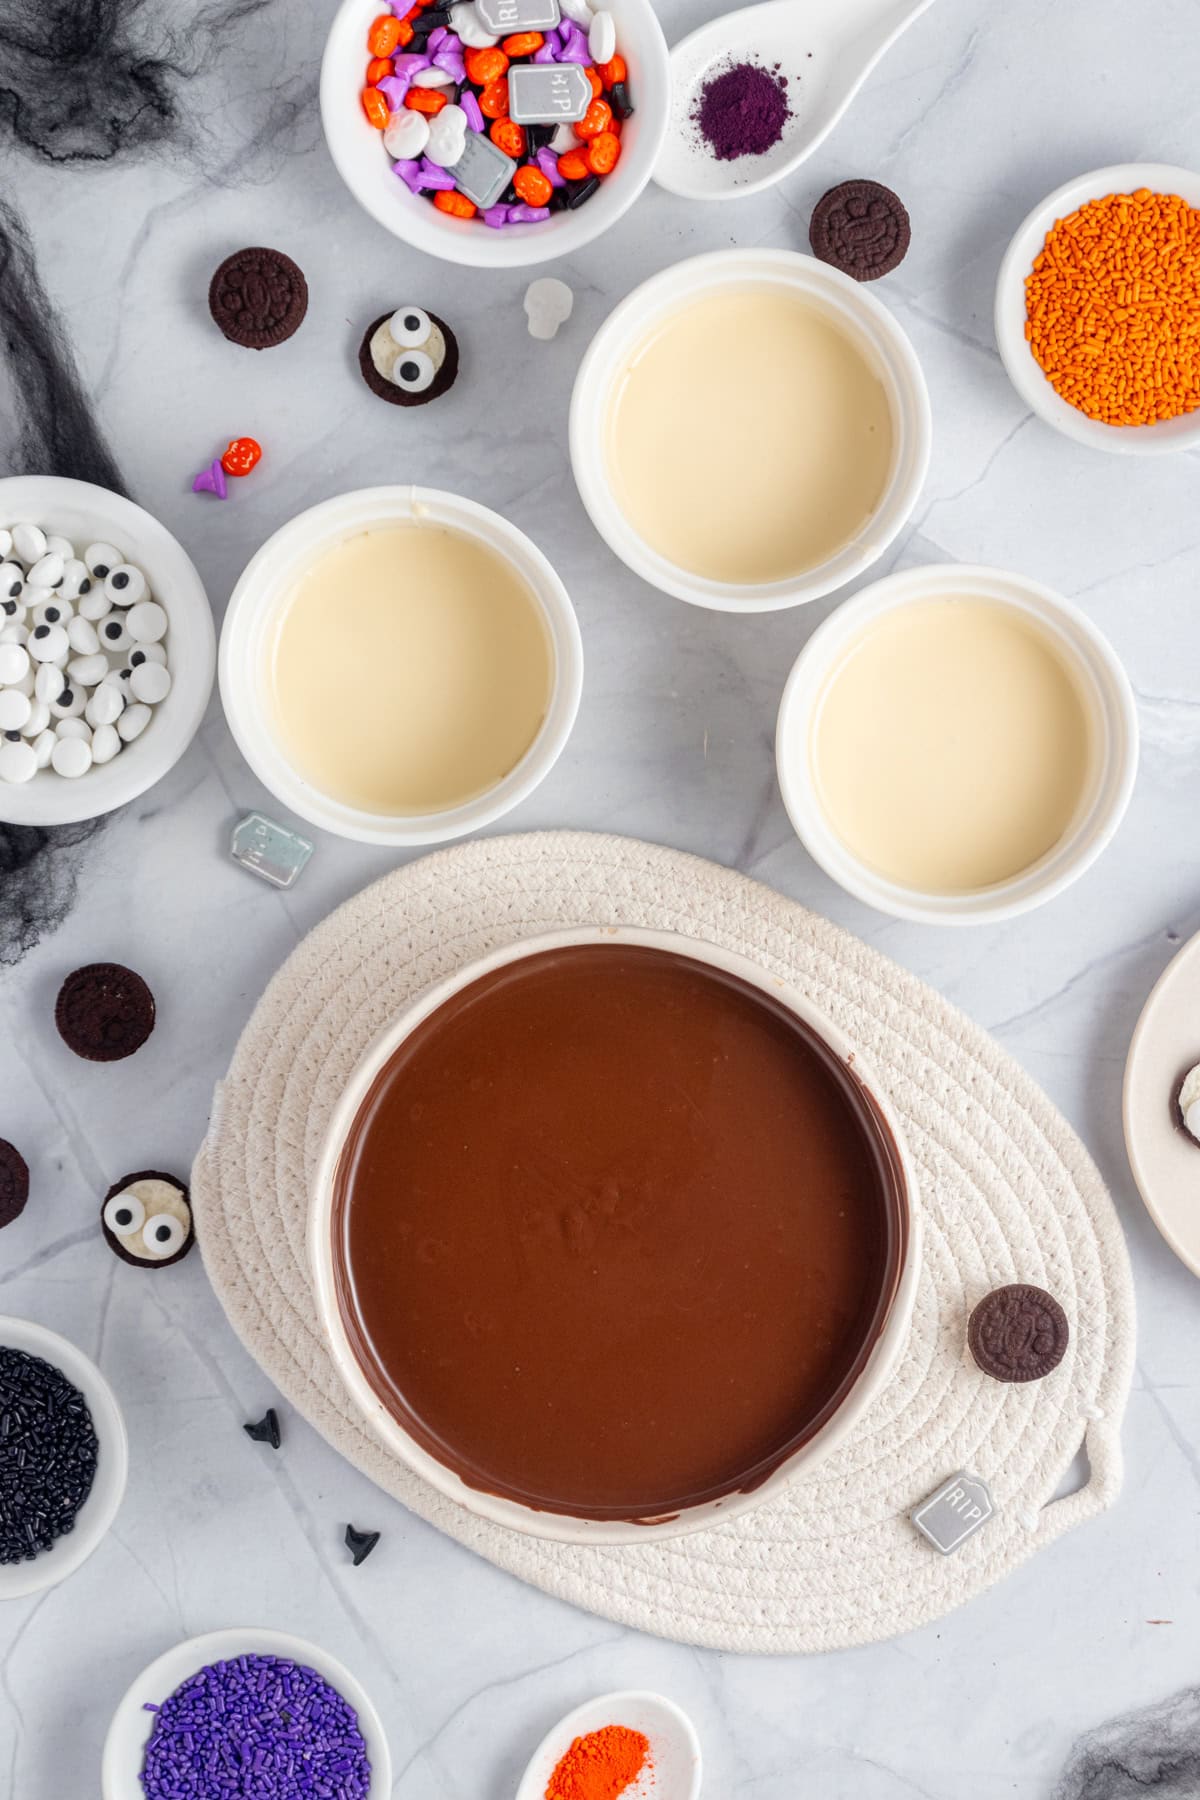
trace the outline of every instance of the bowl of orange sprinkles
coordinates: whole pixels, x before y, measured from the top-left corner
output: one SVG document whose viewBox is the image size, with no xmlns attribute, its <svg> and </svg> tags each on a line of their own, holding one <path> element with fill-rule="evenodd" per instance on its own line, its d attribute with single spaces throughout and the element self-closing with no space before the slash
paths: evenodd
<svg viewBox="0 0 1200 1800">
<path fill-rule="evenodd" d="M 1030 213 L 1013 238 L 1001 266 L 996 293 L 996 335 L 1002 359 L 1016 391 L 1035 413 L 1064 434 L 1100 449 L 1137 454 L 1177 452 L 1200 444 L 1200 174 L 1166 165 L 1130 164 L 1101 169 L 1064 185 Z"/>
</svg>

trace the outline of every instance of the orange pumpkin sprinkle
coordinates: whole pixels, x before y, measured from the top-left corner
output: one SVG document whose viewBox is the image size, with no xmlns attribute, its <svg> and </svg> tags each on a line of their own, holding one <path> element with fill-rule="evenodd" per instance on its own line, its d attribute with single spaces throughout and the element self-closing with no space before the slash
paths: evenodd
<svg viewBox="0 0 1200 1800">
<path fill-rule="evenodd" d="M 1026 337 L 1036 361 L 1061 397 L 1090 418 L 1115 426 L 1143 426 L 1189 413 L 1200 407 L 1200 213 L 1178 196 L 1144 189 L 1091 201 L 1055 224 L 1026 281 Z"/>
</svg>

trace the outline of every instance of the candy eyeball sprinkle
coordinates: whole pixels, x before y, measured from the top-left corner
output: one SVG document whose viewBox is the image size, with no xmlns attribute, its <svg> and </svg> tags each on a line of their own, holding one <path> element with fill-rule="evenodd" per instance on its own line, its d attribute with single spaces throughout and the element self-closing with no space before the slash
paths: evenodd
<svg viewBox="0 0 1200 1800">
<path fill-rule="evenodd" d="M 423 309 L 409 306 L 398 308 L 389 319 L 389 331 L 395 342 L 403 347 L 421 347 L 434 330 L 430 317 Z"/>
<path fill-rule="evenodd" d="M 22 569 L 18 564 L 11 562 L 0 563 L 0 598 L 13 601 L 20 601 L 24 593 L 25 579 Z"/>
<path fill-rule="evenodd" d="M 391 374 L 391 380 L 406 392 L 419 393 L 429 389 L 436 377 L 436 369 L 430 357 L 422 351 L 408 350 L 402 352 L 396 357 Z"/>
<path fill-rule="evenodd" d="M 123 560 L 122 553 L 113 545 L 101 542 L 88 545 L 83 554 L 83 560 L 88 571 L 95 578 L 103 582 L 112 568 L 120 565 Z"/>
<path fill-rule="evenodd" d="M 147 583 L 140 570 L 130 564 L 120 564 L 110 570 L 105 579 L 105 592 L 113 605 L 125 608 L 131 607 L 146 598 L 148 591 Z"/>
<path fill-rule="evenodd" d="M 36 625 L 61 625 L 65 627 L 73 616 L 73 608 L 69 603 L 56 597 L 44 601 L 35 607 L 33 617 Z"/>
<path fill-rule="evenodd" d="M 155 1215 L 147 1221 L 142 1233 L 143 1253 L 154 1260 L 166 1258 L 180 1248 L 186 1234 L 183 1223 L 172 1215 L 163 1213 Z"/>
<path fill-rule="evenodd" d="M 145 1207 L 138 1195 L 131 1191 L 123 1191 L 109 1199 L 105 1204 L 103 1215 L 105 1225 L 119 1237 L 125 1238 L 141 1231 L 146 1219 Z"/>
</svg>

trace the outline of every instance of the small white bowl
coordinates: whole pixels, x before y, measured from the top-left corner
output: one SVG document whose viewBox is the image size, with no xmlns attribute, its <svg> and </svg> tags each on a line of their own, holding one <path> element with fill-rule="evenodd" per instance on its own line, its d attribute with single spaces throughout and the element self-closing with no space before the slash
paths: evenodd
<svg viewBox="0 0 1200 1800">
<path fill-rule="evenodd" d="M 1136 706 L 1129 679 L 1108 642 L 1082 611 L 1050 590 L 1023 577 L 988 568 L 948 564 L 909 569 L 875 583 L 841 605 L 813 634 L 792 668 L 780 703 L 776 736 L 777 773 L 784 804 L 796 832 L 813 859 L 850 894 L 881 911 L 911 921 L 942 925 L 985 924 L 1011 919 L 1047 902 L 1081 877 L 1111 841 L 1128 806 L 1136 778 L 1139 736 Z M 963 596 L 978 597 L 1013 608 L 1037 620 L 1075 671 L 1089 705 L 1099 749 L 1089 799 L 1063 841 L 1038 863 L 1008 881 L 966 894 L 926 894 L 891 882 L 855 857 L 833 828 L 816 793 L 812 768 L 812 727 L 827 680 L 848 647 L 871 621 L 890 611 L 928 598 Z"/>
<path fill-rule="evenodd" d="M 71 539 L 79 550 L 96 541 L 111 542 L 145 573 L 154 596 L 170 617 L 167 642 L 173 685 L 144 732 L 111 761 L 71 780 L 45 768 L 25 784 L 0 783 L 0 821 L 28 826 L 53 826 L 95 818 L 131 801 L 160 780 L 183 756 L 201 723 L 212 691 L 215 660 L 215 633 L 210 605 L 198 572 L 181 545 L 158 520 L 126 498 L 90 483 L 52 476 L 20 476 L 0 480 L 0 526 L 29 521 Z"/>
<path fill-rule="evenodd" d="M 649 1765 L 637 1782 L 626 1790 L 624 1800 L 697 1800 L 701 1790 L 702 1772 L 701 1748 L 694 1726 L 684 1710 L 665 1697 L 649 1691 L 618 1691 L 589 1700 L 570 1712 L 553 1727 L 536 1750 L 517 1791 L 516 1800 L 543 1800 L 555 1769 L 575 1739 L 616 1724 L 642 1733 L 650 1742 Z"/>
<path fill-rule="evenodd" d="M 160 1706 L 183 1682 L 205 1665 L 243 1655 L 255 1654 L 293 1660 L 315 1670 L 356 1710 L 372 1771 L 367 1800 L 390 1800 L 392 1781 L 390 1753 L 378 1713 L 362 1686 L 339 1661 L 316 1645 L 286 1633 L 258 1628 L 229 1628 L 194 1637 L 173 1647 L 148 1665 L 127 1690 L 115 1712 L 104 1745 L 101 1768 L 102 1800 L 145 1800 L 141 1777 L 146 1745 L 152 1733 L 156 1715 L 144 1709 L 148 1702 Z"/>
<path fill-rule="evenodd" d="M 1067 182 L 1031 211 L 1013 237 L 1000 266 L 995 295 L 995 330 L 1000 354 L 1012 384 L 1025 404 L 1061 433 L 1085 445 L 1108 452 L 1137 455 L 1167 454 L 1200 445 L 1200 410 L 1151 425 L 1122 427 L 1091 419 L 1060 397 L 1035 359 L 1024 335 L 1027 315 L 1024 283 L 1054 224 L 1090 201 L 1143 188 L 1178 195 L 1192 207 L 1200 207 L 1200 174 L 1165 164 L 1122 164 L 1097 170 Z"/>
<path fill-rule="evenodd" d="M 38 1357 L 60 1370 L 82 1393 L 90 1411 L 99 1446 L 97 1464 L 91 1491 L 77 1515 L 75 1527 L 32 1561 L 0 1566 L 0 1600 L 27 1596 L 53 1586 L 75 1571 L 91 1555 L 110 1528 L 124 1495 L 128 1471 L 128 1441 L 123 1416 L 110 1386 L 92 1361 L 69 1340 L 29 1320 L 0 1315 L 0 1344 Z"/>
<path fill-rule="evenodd" d="M 438 490 L 395 486 L 360 490 L 335 497 L 293 518 L 272 536 L 253 557 L 234 588 L 224 620 L 219 651 L 220 692 L 231 732 L 252 770 L 277 798 L 302 818 L 339 835 L 367 843 L 414 846 L 446 841 L 490 824 L 526 798 L 548 774 L 564 747 L 576 717 L 582 688 L 583 655 L 578 623 L 567 592 L 548 560 L 526 535 L 499 515 L 468 499 Z M 517 766 L 497 785 L 465 804 L 444 811 L 395 818 L 354 808 L 318 790 L 294 768 L 277 741 L 270 716 L 268 663 L 275 624 L 296 581 L 319 555 L 352 535 L 413 520 L 446 527 L 478 540 L 514 567 L 540 606 L 550 639 L 555 668 L 547 714 L 536 738 Z"/>
<path fill-rule="evenodd" d="M 679 262 L 636 288 L 606 319 L 587 350 L 575 381 L 570 414 L 570 456 L 578 490 L 594 525 L 616 555 L 644 580 L 663 591 L 700 607 L 738 613 L 781 610 L 822 597 L 862 574 L 875 563 L 909 519 L 925 479 L 932 439 L 931 409 L 922 370 L 908 338 L 883 304 L 854 280 L 814 258 L 789 251 L 757 248 L 720 251 Z M 706 579 L 669 561 L 636 533 L 624 514 L 610 476 L 606 442 L 614 390 L 630 358 L 657 324 L 683 307 L 717 291 L 758 286 L 783 288 L 800 296 L 831 318 L 865 355 L 888 393 L 895 441 L 889 482 L 873 515 L 855 538 L 827 560 L 786 580 L 747 586 Z"/>
<path fill-rule="evenodd" d="M 588 926 L 542 935 L 505 945 L 438 982 L 409 1005 L 366 1049 L 333 1109 L 314 1178 L 308 1218 L 307 1249 L 318 1319 L 339 1376 L 362 1416 L 386 1449 L 441 1493 L 478 1516 L 533 1537 L 575 1544 L 643 1544 L 704 1529 L 746 1512 L 783 1491 L 800 1473 L 809 1471 L 842 1444 L 891 1377 L 906 1346 L 920 1269 L 921 1225 L 916 1171 L 899 1122 L 862 1054 L 797 991 L 734 952 L 676 933 L 611 926 Z M 374 1081 L 401 1043 L 427 1018 L 455 994 L 495 970 L 547 951 L 595 944 L 648 947 L 667 951 L 733 975 L 785 1006 L 834 1052 L 866 1094 L 882 1140 L 889 1143 L 897 1171 L 904 1230 L 895 1285 L 881 1326 L 855 1379 L 829 1419 L 750 1492 L 730 1492 L 665 1518 L 598 1520 L 541 1511 L 471 1486 L 418 1443 L 383 1404 L 356 1359 L 340 1312 L 333 1252 L 333 1196 L 338 1165 L 346 1138 Z"/>
<path fill-rule="evenodd" d="M 670 111 L 670 66 L 665 38 L 650 0 L 605 0 L 617 26 L 618 50 L 627 62 L 635 112 L 622 128 L 620 161 L 590 200 L 579 209 L 555 214 L 541 223 L 490 229 L 477 218 L 465 221 L 440 212 L 426 197 L 414 195 L 394 173 L 379 132 L 368 124 L 360 104 L 367 62 L 366 36 L 380 8 L 376 0 L 343 0 L 330 28 L 322 63 L 320 93 L 322 123 L 332 159 L 349 191 L 366 211 L 396 237 L 415 248 L 461 265 L 494 269 L 526 267 L 574 253 L 602 235 L 635 203 L 651 178 L 666 135 Z"/>
</svg>

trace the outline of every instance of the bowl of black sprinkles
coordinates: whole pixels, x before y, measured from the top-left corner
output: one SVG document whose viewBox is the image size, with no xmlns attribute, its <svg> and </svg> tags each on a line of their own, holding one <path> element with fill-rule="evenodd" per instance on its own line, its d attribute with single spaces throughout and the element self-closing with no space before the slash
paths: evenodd
<svg viewBox="0 0 1200 1800">
<path fill-rule="evenodd" d="M 80 1566 L 103 1539 L 119 1507 L 127 1479 L 128 1447 L 124 1422 L 114 1395 L 98 1369 L 73 1343 L 31 1321 L 0 1315 L 0 1600 L 28 1595 L 56 1584 Z"/>
</svg>

